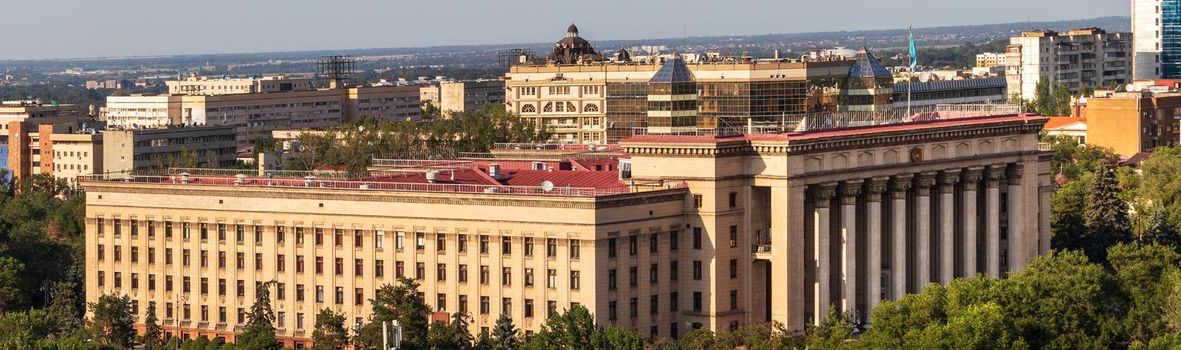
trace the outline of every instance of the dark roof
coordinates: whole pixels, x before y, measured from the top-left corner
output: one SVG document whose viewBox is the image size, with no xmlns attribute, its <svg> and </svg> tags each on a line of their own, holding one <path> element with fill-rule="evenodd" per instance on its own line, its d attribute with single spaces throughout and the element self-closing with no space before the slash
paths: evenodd
<svg viewBox="0 0 1181 350">
<path fill-rule="evenodd" d="M 578 34 L 579 31 L 577 26 L 573 23 L 568 27 L 567 32 L 567 33 Z"/>
<path fill-rule="evenodd" d="M 999 78 L 973 79 L 935 81 L 911 83 L 900 83 L 895 85 L 894 89 L 894 93 L 919 92 L 945 91 L 952 90 L 995 88 L 1003 88 L 1007 87 L 1007 82 L 1005 78 Z"/>
<path fill-rule="evenodd" d="M 677 56 L 665 62 L 661 67 L 649 81 L 649 83 L 669 83 L 690 82 L 694 81 L 693 75 L 687 67 L 681 57 Z"/>
<path fill-rule="evenodd" d="M 887 70 L 873 54 L 863 47 L 854 58 L 855 62 L 850 69 L 849 77 L 854 78 L 892 78 L 893 75 Z"/>
</svg>

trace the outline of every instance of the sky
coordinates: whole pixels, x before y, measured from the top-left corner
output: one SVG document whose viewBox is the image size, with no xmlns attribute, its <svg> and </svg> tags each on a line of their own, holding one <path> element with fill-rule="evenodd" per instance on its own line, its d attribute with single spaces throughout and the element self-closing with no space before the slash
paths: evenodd
<svg viewBox="0 0 1181 350">
<path fill-rule="evenodd" d="M 955 25 L 1061 20 L 1130 15 L 1129 0 L 775 0 L 579 0 L 117 0 L 4 0 L 0 31 L 5 39 L 0 48 L 0 59 L 75 58 L 290 51 L 307 50 L 433 46 L 461 44 L 497 44 L 556 41 L 572 21 L 578 23 L 582 36 L 592 40 L 663 38 L 690 36 L 738 35 L 903 28 L 911 22 L 916 28 Z"/>
</svg>

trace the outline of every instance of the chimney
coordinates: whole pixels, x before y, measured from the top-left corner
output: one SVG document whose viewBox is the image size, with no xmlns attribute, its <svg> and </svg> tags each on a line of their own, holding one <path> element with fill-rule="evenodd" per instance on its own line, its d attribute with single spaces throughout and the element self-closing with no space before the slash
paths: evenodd
<svg viewBox="0 0 1181 350">
<path fill-rule="evenodd" d="M 491 178 L 497 179 L 501 176 L 499 164 L 495 163 L 493 163 L 488 166 L 488 174 Z"/>
</svg>

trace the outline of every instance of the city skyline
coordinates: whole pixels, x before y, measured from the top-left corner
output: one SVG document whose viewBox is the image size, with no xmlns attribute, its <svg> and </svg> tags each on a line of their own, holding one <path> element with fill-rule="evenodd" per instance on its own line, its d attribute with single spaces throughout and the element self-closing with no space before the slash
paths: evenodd
<svg viewBox="0 0 1181 350">
<path fill-rule="evenodd" d="M 676 4 L 607 2 L 559 4 L 532 0 L 513 0 L 508 3 L 471 2 L 460 6 L 420 3 L 413 5 L 352 0 L 330 6 L 317 5 L 307 0 L 294 0 L 279 8 L 270 3 L 237 3 L 227 0 L 213 0 L 200 7 L 134 0 L 114 4 L 72 0 L 11 4 L 12 13 L 45 13 L 53 9 L 71 9 L 49 16 L 14 16 L 0 25 L 0 30 L 29 39 L 9 42 L 0 51 L 0 60 L 236 53 L 521 43 L 551 41 L 554 29 L 576 21 L 586 36 L 598 40 L 625 40 L 690 36 L 750 35 L 848 30 L 897 29 L 912 23 L 916 28 L 1029 21 L 1058 20 L 1130 15 L 1127 3 L 1095 0 L 1077 1 L 1057 0 L 1023 4 L 1015 0 L 998 0 L 985 9 L 973 4 L 918 0 L 887 4 L 860 0 L 837 0 L 822 8 L 797 9 L 798 4 L 751 0 L 741 4 L 716 5 L 696 0 Z M 45 38 L 69 38 L 80 33 L 90 36 L 85 40 L 65 40 L 57 45 L 45 45 Z M 487 24 L 487 18 L 517 19 Z M 341 25 L 329 25 L 327 19 L 338 21 Z M 635 10 L 617 11 L 621 6 Z"/>
</svg>

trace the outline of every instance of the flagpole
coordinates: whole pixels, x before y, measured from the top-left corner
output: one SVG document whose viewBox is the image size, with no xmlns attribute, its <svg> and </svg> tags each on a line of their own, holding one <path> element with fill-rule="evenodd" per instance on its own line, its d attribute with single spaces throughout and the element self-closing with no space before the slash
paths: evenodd
<svg viewBox="0 0 1181 350">
<path fill-rule="evenodd" d="M 912 117 L 912 111 L 911 107 L 914 71 L 917 60 L 915 57 L 915 50 L 912 25 L 908 23 L 909 53 L 911 62 L 907 84 L 907 118 Z"/>
</svg>

